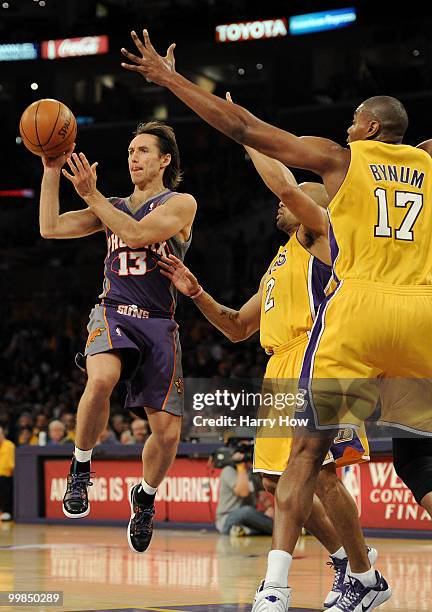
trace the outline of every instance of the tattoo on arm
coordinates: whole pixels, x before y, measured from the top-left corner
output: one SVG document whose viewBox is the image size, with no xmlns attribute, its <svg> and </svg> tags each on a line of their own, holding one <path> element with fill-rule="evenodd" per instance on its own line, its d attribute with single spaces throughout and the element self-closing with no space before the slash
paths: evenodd
<svg viewBox="0 0 432 612">
<path fill-rule="evenodd" d="M 220 312 L 221 316 L 226 316 L 230 321 L 234 321 L 237 317 L 237 315 L 238 313 L 228 309 L 222 308 Z"/>
</svg>

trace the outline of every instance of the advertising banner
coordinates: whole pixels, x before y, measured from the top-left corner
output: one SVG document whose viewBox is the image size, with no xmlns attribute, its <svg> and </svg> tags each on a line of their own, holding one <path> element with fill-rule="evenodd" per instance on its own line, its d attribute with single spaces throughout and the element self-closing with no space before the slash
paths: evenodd
<svg viewBox="0 0 432 612">
<path fill-rule="evenodd" d="M 92 36 L 44 41 L 41 44 L 41 59 L 55 59 L 71 57 L 97 55 L 107 53 L 109 46 L 107 34 L 99 36 Z"/>
<path fill-rule="evenodd" d="M 163 482 L 159 487 L 156 499 L 156 520 L 161 521 L 196 522 L 213 523 L 218 495 L 219 475 L 220 471 L 209 466 L 206 459 L 177 458 Z M 140 461 L 116 461 L 112 460 L 100 461 L 94 460 L 91 465 L 96 475 L 92 480 L 93 485 L 88 488 L 91 510 L 88 520 L 125 520 L 129 518 L 130 512 L 128 493 L 131 487 L 138 483 L 142 478 Z M 51 460 L 44 463 L 45 485 L 45 506 L 47 518 L 63 518 L 62 501 L 66 485 L 66 477 L 71 462 L 62 460 Z"/>
<path fill-rule="evenodd" d="M 226 24 L 216 26 L 216 41 L 221 43 L 274 38 L 288 36 L 287 22 L 285 18 L 278 19 L 273 19 L 259 20 L 248 22 L 242 22 Z"/>
<path fill-rule="evenodd" d="M 341 473 L 344 484 L 357 503 L 362 527 L 378 529 L 432 530 L 432 522 L 427 513 L 416 502 L 411 492 L 397 476 L 390 458 L 343 468 Z M 218 498 L 220 470 L 210 467 L 206 459 L 177 458 L 158 490 L 156 501 L 156 521 L 214 523 L 215 511 Z M 141 465 L 139 461 L 96 460 L 91 465 L 96 474 L 88 490 L 91 510 L 88 520 L 128 520 L 130 513 L 128 494 L 130 488 L 141 480 Z M 44 463 L 45 485 L 45 505 L 47 518 L 63 518 L 61 502 L 64 494 L 69 462 L 62 460 L 49 460 Z"/>
<path fill-rule="evenodd" d="M 432 530 L 432 522 L 427 512 L 417 504 L 411 492 L 399 478 L 394 469 L 392 461 L 388 458 L 359 465 L 349 466 L 342 468 L 342 479 L 346 487 L 355 500 L 359 511 L 361 524 L 363 528 L 384 529 L 419 530 Z"/>
</svg>

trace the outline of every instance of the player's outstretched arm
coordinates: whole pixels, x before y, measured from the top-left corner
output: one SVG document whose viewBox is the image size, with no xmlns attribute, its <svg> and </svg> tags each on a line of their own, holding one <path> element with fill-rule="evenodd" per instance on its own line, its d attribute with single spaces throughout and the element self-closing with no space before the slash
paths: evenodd
<svg viewBox="0 0 432 612">
<path fill-rule="evenodd" d="M 306 228 L 311 230 L 317 235 L 327 235 L 328 231 L 328 219 L 325 210 L 319 205 L 309 196 L 303 192 L 302 187 L 298 185 L 292 172 L 280 162 L 261 153 L 250 147 L 245 147 L 248 152 L 255 167 L 266 185 L 285 205 L 296 217 L 299 222 Z M 322 189 L 325 189 L 322 184 Z"/>
<path fill-rule="evenodd" d="M 297 185 L 297 182 L 292 172 L 283 164 L 279 161 L 264 154 L 249 146 L 245 145 L 245 149 L 248 153 L 258 173 L 267 187 L 281 200 L 281 196 L 286 185 Z M 226 97 L 227 101 L 232 104 L 234 103 L 231 96 L 230 92 L 226 92 Z"/>
<path fill-rule="evenodd" d="M 192 298 L 197 306 L 211 324 L 224 334 L 231 342 L 237 342 L 247 339 L 259 329 L 262 291 L 262 282 L 257 293 L 238 310 L 228 308 L 216 302 L 211 295 L 203 290 L 197 279 L 187 267 L 173 255 L 162 257 L 158 264 L 161 269 L 161 274 L 169 278 L 176 288 L 185 295 Z"/>
<path fill-rule="evenodd" d="M 276 159 L 269 157 L 249 146 L 245 147 L 258 173 L 266 185 L 296 216 L 300 223 L 318 235 L 327 235 L 328 231 L 328 222 L 327 215 L 323 208 L 307 195 L 302 199 L 302 186 L 299 187 L 293 174 L 286 166 Z M 228 102 L 233 103 L 230 93 L 226 92 L 226 98 Z M 324 186 L 317 183 L 316 189 L 322 188 L 325 192 Z"/>
<path fill-rule="evenodd" d="M 309 169 L 321 175 L 339 168 L 341 163 L 345 168 L 349 162 L 349 152 L 335 142 L 326 139 L 313 137 L 301 138 L 262 121 L 237 104 L 232 104 L 202 89 L 176 72 L 174 65 L 158 54 L 151 43 L 147 30 L 143 30 L 143 43 L 135 32 L 130 33 L 140 55 L 134 55 L 122 47 L 121 52 L 131 63 L 122 63 L 122 67 L 128 70 L 138 72 L 148 80 L 167 88 L 208 123 L 229 137 L 244 145 L 250 146 L 265 154 L 282 161 L 287 166 Z"/>
<path fill-rule="evenodd" d="M 296 179 L 290 170 L 283 164 L 279 161 L 273 158 L 267 156 L 250 147 L 244 146 L 249 155 L 255 168 L 265 184 L 281 201 L 282 197 L 282 193 L 287 185 L 297 185 Z"/>
<path fill-rule="evenodd" d="M 300 224 L 311 231 L 317 236 L 328 236 L 328 217 L 325 209 L 315 202 L 313 198 L 304 191 L 307 185 L 312 185 L 317 189 L 323 189 L 326 198 L 325 187 L 319 183 L 315 184 L 298 185 L 286 184 L 281 193 L 280 199 L 283 203 L 294 215 Z"/>
<path fill-rule="evenodd" d="M 59 191 L 60 177 L 60 171 L 68 156 L 72 154 L 74 145 L 67 153 L 56 158 L 42 158 L 44 169 L 41 188 L 40 199 L 40 232 L 43 238 L 76 238 L 86 236 L 96 232 L 102 229 L 102 225 L 100 221 L 90 209 L 68 212 L 60 215 Z"/>
</svg>

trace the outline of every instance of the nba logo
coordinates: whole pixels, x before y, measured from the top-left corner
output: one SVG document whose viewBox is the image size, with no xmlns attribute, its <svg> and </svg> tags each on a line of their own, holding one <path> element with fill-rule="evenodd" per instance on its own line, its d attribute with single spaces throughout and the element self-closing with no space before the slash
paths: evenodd
<svg viewBox="0 0 432 612">
<path fill-rule="evenodd" d="M 346 466 L 342 468 L 342 481 L 344 485 L 353 498 L 356 504 L 358 511 L 359 516 L 361 516 L 361 476 L 360 467 L 357 463 L 356 465 L 352 465 Z"/>
</svg>

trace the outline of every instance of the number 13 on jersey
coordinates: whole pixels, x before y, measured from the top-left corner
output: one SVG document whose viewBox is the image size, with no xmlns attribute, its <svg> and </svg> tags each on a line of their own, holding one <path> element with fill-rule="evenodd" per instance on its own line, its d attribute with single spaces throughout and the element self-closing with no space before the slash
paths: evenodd
<svg viewBox="0 0 432 612">
<path fill-rule="evenodd" d="M 128 275 L 138 276 L 146 274 L 147 270 L 147 254 L 145 251 L 137 252 L 124 251 L 119 253 L 118 260 L 119 258 L 119 264 L 118 275 L 121 276 L 130 276 Z"/>
</svg>

